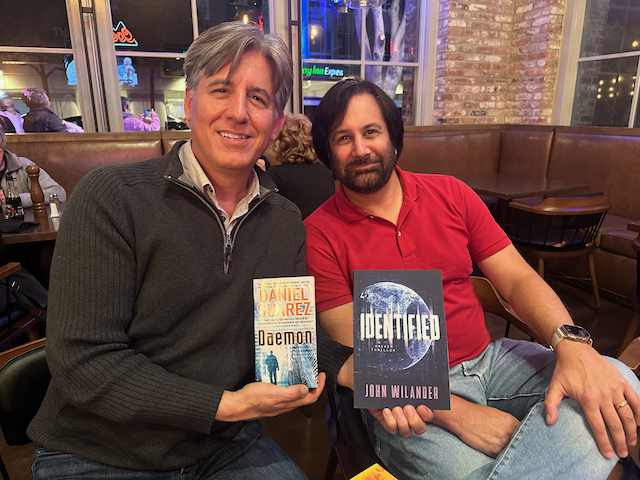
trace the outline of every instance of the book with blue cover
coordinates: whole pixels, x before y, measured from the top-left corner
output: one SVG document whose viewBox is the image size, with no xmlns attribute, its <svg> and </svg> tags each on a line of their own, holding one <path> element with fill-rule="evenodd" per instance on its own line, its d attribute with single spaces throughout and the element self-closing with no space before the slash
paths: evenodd
<svg viewBox="0 0 640 480">
<path fill-rule="evenodd" d="M 303 384 L 310 388 L 317 387 L 318 370 L 315 295 L 315 282 L 312 276 L 253 279 L 255 353 L 255 381 L 268 382 L 281 386 Z"/>
<path fill-rule="evenodd" d="M 390 408 L 407 405 L 425 405 L 431 409 L 448 410 L 450 405 L 448 351 L 441 272 L 434 270 L 355 270 L 354 275 L 354 407 L 359 408 Z"/>
</svg>

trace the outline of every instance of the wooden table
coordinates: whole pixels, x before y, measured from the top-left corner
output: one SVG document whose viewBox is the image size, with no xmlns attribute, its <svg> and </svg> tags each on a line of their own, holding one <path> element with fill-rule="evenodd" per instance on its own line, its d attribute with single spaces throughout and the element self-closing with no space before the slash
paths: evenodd
<svg viewBox="0 0 640 480">
<path fill-rule="evenodd" d="M 529 197 L 558 195 L 579 192 L 588 188 L 588 184 L 583 184 L 548 178 L 502 173 L 491 173 L 478 176 L 460 178 L 479 194 L 494 197 L 498 199 L 495 216 L 499 223 L 508 218 L 509 208 L 509 201 Z"/>
<path fill-rule="evenodd" d="M 499 199 L 508 201 L 521 198 L 540 196 L 549 196 L 576 192 L 587 188 L 589 185 L 560 180 L 529 176 L 503 173 L 492 173 L 478 176 L 460 178 L 478 193 L 495 197 Z"/>
<path fill-rule="evenodd" d="M 24 208 L 25 217 L 25 221 L 38 221 L 39 225 L 31 227 L 19 233 L 3 233 L 2 236 L 5 245 L 34 242 L 47 241 L 56 239 L 60 223 L 61 217 L 53 219 L 49 217 L 50 208 L 47 204 L 47 216 L 38 218 L 34 220 L 33 212 L 32 208 Z M 65 203 L 61 203 L 61 210 L 64 211 Z"/>
</svg>

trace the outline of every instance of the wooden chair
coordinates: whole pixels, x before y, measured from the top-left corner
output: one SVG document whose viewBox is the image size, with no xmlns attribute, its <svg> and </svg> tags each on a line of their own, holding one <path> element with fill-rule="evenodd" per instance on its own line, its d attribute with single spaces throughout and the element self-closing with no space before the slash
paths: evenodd
<svg viewBox="0 0 640 480">
<path fill-rule="evenodd" d="M 25 445 L 31 442 L 26 433 L 27 427 L 39 409 L 51 379 L 45 356 L 45 338 L 14 348 L 0 354 L 0 419 L 0 427 L 4 435 L 6 443 L 10 446 Z M 10 480 L 4 464 L 0 457 L 0 472 L 5 480 Z"/>
<path fill-rule="evenodd" d="M 595 303 L 596 312 L 600 310 L 600 299 L 593 257 L 595 246 L 595 240 L 605 215 L 611 206 L 606 195 L 602 194 L 564 197 L 553 197 L 528 201 L 510 201 L 510 213 L 508 222 L 503 227 L 514 244 L 518 249 L 537 258 L 537 271 L 543 279 L 545 274 L 545 260 L 552 258 L 567 258 L 587 256 Z"/>
<path fill-rule="evenodd" d="M 336 396 L 327 390 L 329 398 L 329 413 L 327 419 L 332 444 L 325 471 L 325 480 L 332 480 L 339 462 L 344 479 L 350 479 L 358 473 L 375 463 L 383 464 L 376 454 L 366 427 L 361 418 L 360 410 L 354 409 L 352 396 Z M 484 311 L 497 315 L 505 319 L 508 325 L 514 325 L 532 338 L 544 344 L 541 338 L 521 320 L 506 301 L 499 294 L 487 278 L 471 276 L 474 290 L 480 301 Z"/>
<path fill-rule="evenodd" d="M 33 308 L 23 308 L 12 301 L 10 294 L 8 282 L 11 280 L 8 277 L 21 269 L 20 263 L 15 262 L 11 262 L 0 267 L 0 281 L 7 282 L 6 295 L 6 311 L 0 317 L 0 351 L 6 350 L 12 347 L 19 339 L 19 337 L 24 336 L 32 341 L 41 337 L 44 332 L 44 320 L 39 309 Z"/>
</svg>

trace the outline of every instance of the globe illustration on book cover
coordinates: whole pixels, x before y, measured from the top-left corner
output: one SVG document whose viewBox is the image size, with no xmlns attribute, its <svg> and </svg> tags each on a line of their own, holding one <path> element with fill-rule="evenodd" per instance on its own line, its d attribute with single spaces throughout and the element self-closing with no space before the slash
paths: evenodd
<svg viewBox="0 0 640 480">
<path fill-rule="evenodd" d="M 403 285 L 392 282 L 379 282 L 368 286 L 360 293 L 360 314 L 382 314 L 387 320 L 386 336 L 382 338 L 371 338 L 373 333 L 371 329 L 375 328 L 375 324 L 364 324 L 365 329 L 369 329 L 367 337 L 360 346 L 363 364 L 381 372 L 389 372 L 406 370 L 418 363 L 428 352 L 432 344 L 431 338 L 422 335 L 418 338 L 417 331 L 407 326 L 407 319 L 409 315 L 419 318 L 423 315 L 430 315 L 434 312 L 415 291 Z M 410 333 L 404 334 L 408 328 Z"/>
</svg>

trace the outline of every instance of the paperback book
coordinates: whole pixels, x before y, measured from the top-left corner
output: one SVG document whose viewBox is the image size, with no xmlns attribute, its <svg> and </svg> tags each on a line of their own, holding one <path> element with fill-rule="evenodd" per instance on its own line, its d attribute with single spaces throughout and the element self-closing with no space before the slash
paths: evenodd
<svg viewBox="0 0 640 480">
<path fill-rule="evenodd" d="M 434 270 L 356 270 L 354 274 L 354 407 L 359 408 L 390 408 L 407 405 L 425 405 L 432 409 L 446 410 L 450 408 L 448 352 L 441 272 Z"/>
<path fill-rule="evenodd" d="M 281 386 L 303 384 L 310 388 L 317 387 L 318 368 L 314 277 L 310 276 L 253 279 L 255 354 L 255 371 L 256 381 L 268 382 Z"/>
</svg>

